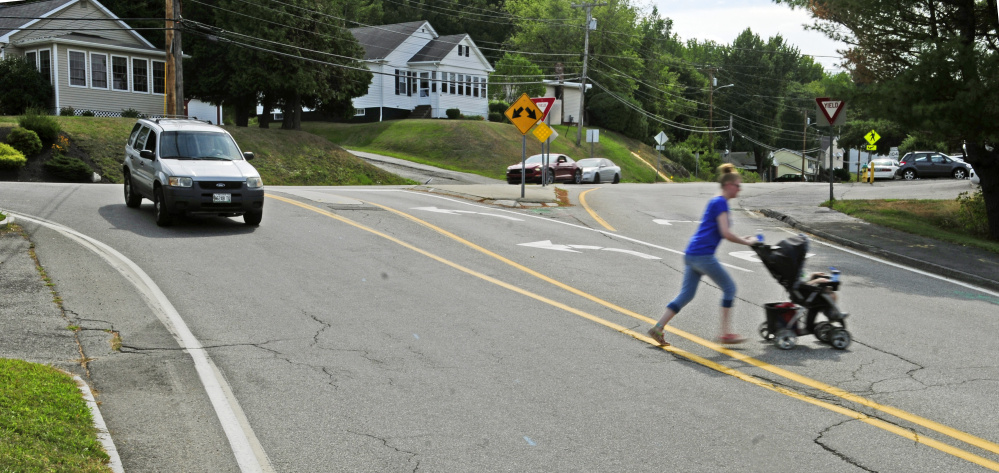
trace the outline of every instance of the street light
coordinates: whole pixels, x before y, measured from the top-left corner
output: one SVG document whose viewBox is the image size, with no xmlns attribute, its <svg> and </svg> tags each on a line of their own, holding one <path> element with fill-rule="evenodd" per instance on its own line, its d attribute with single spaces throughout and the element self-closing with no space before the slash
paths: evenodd
<svg viewBox="0 0 999 473">
<path fill-rule="evenodd" d="M 720 89 L 734 86 L 736 84 L 730 84 L 710 89 L 709 98 L 709 133 L 710 151 L 712 156 L 714 151 L 713 144 L 713 92 Z"/>
</svg>

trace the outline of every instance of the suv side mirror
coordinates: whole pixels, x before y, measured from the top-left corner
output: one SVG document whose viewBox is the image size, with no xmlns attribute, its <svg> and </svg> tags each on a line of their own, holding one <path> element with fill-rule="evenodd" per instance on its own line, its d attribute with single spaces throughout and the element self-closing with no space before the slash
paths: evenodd
<svg viewBox="0 0 999 473">
<path fill-rule="evenodd" d="M 254 157 L 254 153 L 252 152 L 244 152 L 243 155 L 244 159 L 249 160 L 253 159 Z"/>
<path fill-rule="evenodd" d="M 155 156 L 154 152 L 150 150 L 141 150 L 139 154 L 141 158 L 146 159 L 152 160 L 156 157 Z"/>
</svg>

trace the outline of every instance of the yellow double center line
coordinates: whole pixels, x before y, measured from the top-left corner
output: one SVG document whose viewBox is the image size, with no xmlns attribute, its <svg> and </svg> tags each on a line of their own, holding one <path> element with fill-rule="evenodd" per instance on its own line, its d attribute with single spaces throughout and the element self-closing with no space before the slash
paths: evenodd
<svg viewBox="0 0 999 473">
<path fill-rule="evenodd" d="M 888 406 L 824 383 L 770 364 L 724 347 L 674 327 L 666 326 L 666 330 L 676 335 L 730 357 L 797 383 L 929 429 L 995 454 L 999 454 L 999 444 L 995 443 L 894 407 Z M 830 403 L 769 382 L 672 346 L 666 346 L 662 349 L 712 369 L 760 387 L 768 389 L 872 425 L 910 440 L 933 448 L 995 471 L 999 471 L 999 463 L 919 434 L 914 431 L 856 411 L 848 408 Z M 574 314 L 650 344 L 659 346 L 650 337 L 583 311 L 526 290 L 463 266 L 384 233 L 322 209 L 294 200 L 268 194 L 268 198 L 288 203 L 337 220 L 388 240 L 473 276 Z M 398 210 L 375 203 L 365 202 L 415 222 L 515 268 L 551 284 L 622 314 L 652 324 L 655 320 L 623 308 L 560 282 L 479 246 L 441 228 Z"/>
</svg>

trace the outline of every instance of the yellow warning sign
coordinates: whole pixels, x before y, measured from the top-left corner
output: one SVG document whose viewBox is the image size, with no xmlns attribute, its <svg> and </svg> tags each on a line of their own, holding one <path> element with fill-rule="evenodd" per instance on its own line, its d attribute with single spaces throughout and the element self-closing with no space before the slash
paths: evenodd
<svg viewBox="0 0 999 473">
<path fill-rule="evenodd" d="M 540 142 L 543 143 L 552 135 L 552 128 L 543 122 L 540 122 L 533 132 L 534 137 Z"/>
<path fill-rule="evenodd" d="M 525 135 L 541 118 L 544 115 L 526 93 L 525 93 L 506 110 L 505 114 L 510 121 Z"/>
<path fill-rule="evenodd" d="M 869 144 L 873 146 L 880 138 L 880 137 L 876 132 L 876 131 L 872 129 L 866 136 L 865 134 L 865 139 Z"/>
</svg>

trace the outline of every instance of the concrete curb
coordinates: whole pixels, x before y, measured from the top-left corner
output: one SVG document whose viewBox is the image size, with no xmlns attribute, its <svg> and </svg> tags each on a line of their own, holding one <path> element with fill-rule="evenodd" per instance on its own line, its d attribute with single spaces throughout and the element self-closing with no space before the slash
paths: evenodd
<svg viewBox="0 0 999 473">
<path fill-rule="evenodd" d="M 124 473 L 123 467 L 115 445 L 112 439 L 101 414 L 97 403 L 88 384 L 80 377 L 80 376 L 70 374 L 76 383 L 92 415 L 93 423 L 97 433 L 97 437 L 109 457 L 108 467 L 115 473 Z"/>
<path fill-rule="evenodd" d="M 5 228 L 9 225 L 14 223 L 14 217 L 10 215 L 6 210 L 0 209 L 0 213 L 4 213 L 5 217 L 1 222 L 0 220 L 0 228 Z"/>
<path fill-rule="evenodd" d="M 760 212 L 766 216 L 784 222 L 792 227 L 844 246 L 868 253 L 903 265 L 985 288 L 995 291 L 999 291 L 999 281 L 995 281 L 961 271 L 920 260 L 854 241 L 816 229 L 778 211 L 770 209 L 761 209 Z"/>
<path fill-rule="evenodd" d="M 557 207 L 560 205 L 553 199 L 543 199 L 526 197 L 524 198 L 502 199 L 487 198 L 480 196 L 458 192 L 451 190 L 443 189 L 430 186 L 415 186 L 413 190 L 444 195 L 470 200 L 485 204 L 489 204 L 513 208 L 534 208 Z"/>
</svg>

